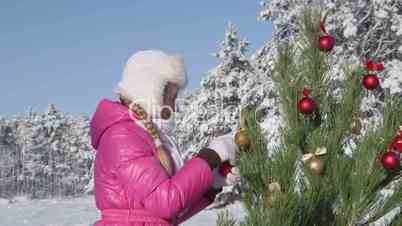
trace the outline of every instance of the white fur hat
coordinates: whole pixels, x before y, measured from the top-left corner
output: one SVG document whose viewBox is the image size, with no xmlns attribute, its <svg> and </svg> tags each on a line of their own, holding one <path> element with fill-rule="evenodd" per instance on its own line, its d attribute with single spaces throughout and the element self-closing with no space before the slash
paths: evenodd
<svg viewBox="0 0 402 226">
<path fill-rule="evenodd" d="M 144 51 L 139 51 L 130 57 L 125 66 L 122 80 L 117 84 L 116 93 L 132 101 L 141 105 L 146 111 L 154 116 L 160 113 L 160 110 L 163 105 L 163 92 L 168 81 L 176 84 L 180 87 L 184 87 L 187 81 L 186 78 L 186 70 L 184 62 L 182 58 L 178 56 L 170 56 L 159 50 L 146 50 Z"/>
</svg>

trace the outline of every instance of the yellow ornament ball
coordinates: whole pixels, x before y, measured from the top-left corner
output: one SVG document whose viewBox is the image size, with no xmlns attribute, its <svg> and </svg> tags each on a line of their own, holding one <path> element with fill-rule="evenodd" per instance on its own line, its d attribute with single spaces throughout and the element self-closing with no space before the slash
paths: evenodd
<svg viewBox="0 0 402 226">
<path fill-rule="evenodd" d="M 312 157 L 308 162 L 307 160 L 306 165 L 309 170 L 315 174 L 319 175 L 323 175 L 325 170 L 325 162 L 323 160 L 316 157 Z"/>
<path fill-rule="evenodd" d="M 266 190 L 263 193 L 263 206 L 266 208 L 272 208 L 276 198 L 280 195 L 281 191 L 281 187 L 279 183 L 275 182 L 273 182 L 268 185 Z"/>
<path fill-rule="evenodd" d="M 240 129 L 235 135 L 235 142 L 238 146 L 243 147 L 248 147 L 250 144 L 251 143 L 249 138 L 248 133 L 246 129 Z"/>
</svg>

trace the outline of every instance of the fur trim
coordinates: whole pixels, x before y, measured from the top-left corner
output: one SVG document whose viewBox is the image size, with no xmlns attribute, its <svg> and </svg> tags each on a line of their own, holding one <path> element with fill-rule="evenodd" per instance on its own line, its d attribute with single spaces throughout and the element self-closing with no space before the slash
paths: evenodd
<svg viewBox="0 0 402 226">
<path fill-rule="evenodd" d="M 115 90 L 116 93 L 125 97 L 134 102 L 139 104 L 149 113 L 154 116 L 158 116 L 163 105 L 163 93 L 167 82 L 171 82 L 183 87 L 187 84 L 186 75 L 186 70 L 184 62 L 182 58 L 178 56 L 170 56 L 159 50 L 147 50 L 138 52 L 130 57 L 125 66 L 122 79 L 118 84 Z"/>
</svg>

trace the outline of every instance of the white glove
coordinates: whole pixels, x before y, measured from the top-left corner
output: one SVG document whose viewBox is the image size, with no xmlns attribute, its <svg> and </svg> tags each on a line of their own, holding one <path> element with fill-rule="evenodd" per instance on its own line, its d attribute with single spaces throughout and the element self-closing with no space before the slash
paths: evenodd
<svg viewBox="0 0 402 226">
<path fill-rule="evenodd" d="M 221 188 L 225 186 L 231 186 L 239 183 L 240 181 L 240 173 L 238 167 L 234 167 L 230 170 L 232 171 L 224 177 L 219 173 L 219 169 L 218 167 L 213 170 L 214 180 L 214 182 L 213 187 L 217 189 L 217 188 Z"/>
<path fill-rule="evenodd" d="M 239 151 L 238 146 L 235 144 L 234 139 L 234 134 L 227 134 L 225 135 L 219 136 L 213 139 L 207 147 L 215 151 L 220 157 L 222 162 L 224 162 L 228 161 L 232 165 L 236 165 L 236 156 Z"/>
</svg>

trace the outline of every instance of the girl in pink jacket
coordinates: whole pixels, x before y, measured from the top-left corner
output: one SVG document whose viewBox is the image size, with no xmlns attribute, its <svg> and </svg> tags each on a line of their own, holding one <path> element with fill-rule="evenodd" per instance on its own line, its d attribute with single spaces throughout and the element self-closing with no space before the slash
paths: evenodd
<svg viewBox="0 0 402 226">
<path fill-rule="evenodd" d="M 96 206 L 101 212 L 101 219 L 96 222 L 94 226 L 175 226 L 191 217 L 212 203 L 217 193 L 221 191 L 223 186 L 234 183 L 216 172 L 221 163 L 227 161 L 234 165 L 237 148 L 233 141 L 233 136 L 227 135 L 215 138 L 209 145 L 201 150 L 183 165 L 174 153 L 175 147 L 163 130 L 156 122 L 164 122 L 171 117 L 175 109 L 175 101 L 178 90 L 186 84 L 186 74 L 184 64 L 181 58 L 174 56 L 170 56 L 160 51 L 149 50 L 139 52 L 130 57 L 124 70 L 123 78 L 119 83 L 116 91 L 119 96 L 119 101 L 104 99 L 99 103 L 91 121 L 91 143 L 96 150 L 95 169 L 95 190 Z"/>
</svg>

